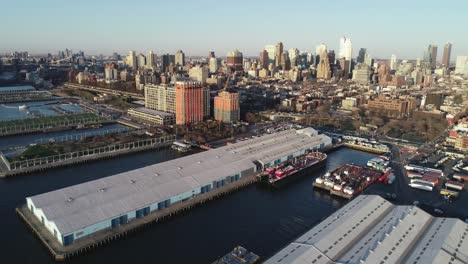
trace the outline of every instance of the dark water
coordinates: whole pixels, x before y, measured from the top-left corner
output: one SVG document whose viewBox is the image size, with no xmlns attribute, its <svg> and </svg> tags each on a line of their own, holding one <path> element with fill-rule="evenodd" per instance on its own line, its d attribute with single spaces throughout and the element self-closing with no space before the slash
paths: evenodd
<svg viewBox="0 0 468 264">
<path fill-rule="evenodd" d="M 241 245 L 260 255 L 263 259 L 273 254 L 301 234 L 341 207 L 346 201 L 331 197 L 324 193 L 311 190 L 313 179 L 322 172 L 318 172 L 275 190 L 258 185 L 253 185 L 242 190 L 196 208 L 185 214 L 177 216 L 163 223 L 154 225 L 124 239 L 112 243 L 86 255 L 71 259 L 71 263 L 209 263 L 232 249 L 235 245 Z M 105 160 L 62 169 L 4 180 L 0 178 L 0 213 L 2 226 L 0 240 L 1 263 L 54 263 L 48 252 L 19 219 L 14 212 L 14 208 L 25 201 L 25 197 L 88 181 L 163 161 L 181 155 L 170 150 L 163 150 L 136 154 L 112 160 Z M 329 155 L 327 166 L 331 169 L 349 162 L 363 165 L 374 155 L 347 149 L 341 149 Z"/>
</svg>

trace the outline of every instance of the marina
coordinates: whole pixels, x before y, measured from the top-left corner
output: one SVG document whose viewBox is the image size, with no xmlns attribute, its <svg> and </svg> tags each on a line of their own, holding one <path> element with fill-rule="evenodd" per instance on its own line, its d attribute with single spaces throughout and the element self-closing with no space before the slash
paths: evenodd
<svg viewBox="0 0 468 264">
<path fill-rule="evenodd" d="M 254 264 L 259 262 L 260 258 L 259 256 L 252 252 L 249 252 L 248 250 L 241 246 L 236 246 L 232 251 L 216 261 L 211 264 Z"/>
</svg>

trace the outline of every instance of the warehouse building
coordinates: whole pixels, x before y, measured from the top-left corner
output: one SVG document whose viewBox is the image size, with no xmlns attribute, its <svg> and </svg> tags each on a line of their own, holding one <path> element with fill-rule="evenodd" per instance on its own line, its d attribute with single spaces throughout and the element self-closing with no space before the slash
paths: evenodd
<svg viewBox="0 0 468 264">
<path fill-rule="evenodd" d="M 122 225 L 135 218 L 140 218 L 154 212 L 237 181 L 243 177 L 253 176 L 258 172 L 271 165 L 279 163 L 313 150 L 317 150 L 331 144 L 331 139 L 324 135 L 319 135 L 312 129 L 295 130 L 291 129 L 240 142 L 216 149 L 157 164 L 54 191 L 26 198 L 28 208 L 46 228 L 63 245 L 71 244 L 76 240 L 87 236 L 99 231 Z"/>
<path fill-rule="evenodd" d="M 170 125 L 175 124 L 175 116 L 173 113 L 169 113 L 151 109 L 142 107 L 141 108 L 137 108 L 129 109 L 128 111 L 128 115 L 135 118 L 140 120 L 145 121 L 159 125 Z"/>
<path fill-rule="evenodd" d="M 397 206 L 376 195 L 361 195 L 349 203 L 287 246 L 265 262 L 269 264 L 294 263 L 300 264 L 305 263 L 311 264 L 328 263 L 375 263 L 379 264 L 398 263 L 424 264 L 431 263 L 468 263 L 467 251 L 468 247 L 468 225 L 460 220 L 452 218 L 437 218 L 432 216 L 415 206 Z"/>
</svg>

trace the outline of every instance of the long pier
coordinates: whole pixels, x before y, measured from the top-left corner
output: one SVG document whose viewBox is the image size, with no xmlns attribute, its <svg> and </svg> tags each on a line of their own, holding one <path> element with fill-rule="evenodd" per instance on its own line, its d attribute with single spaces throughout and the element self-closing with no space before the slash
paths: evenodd
<svg viewBox="0 0 468 264">
<path fill-rule="evenodd" d="M 141 141 L 125 143 L 103 147 L 95 149 L 78 151 L 54 156 L 10 163 L 0 151 L 0 177 L 7 177 L 15 175 L 24 174 L 60 167 L 83 163 L 88 161 L 108 158 L 147 150 L 161 148 L 171 146 L 175 139 L 175 136 L 167 136 L 163 138 L 154 138 Z"/>
<path fill-rule="evenodd" d="M 66 246 L 61 245 L 30 211 L 25 204 L 15 209 L 19 216 L 39 239 L 53 256 L 56 261 L 64 261 L 71 258 L 94 250 L 115 240 L 124 238 L 131 234 L 142 230 L 147 227 L 175 216 L 207 202 L 217 199 L 227 194 L 237 191 L 250 185 L 257 181 L 257 174 L 243 177 L 237 181 L 206 193 L 198 195 L 185 201 L 174 204 L 167 208 L 153 212 L 142 218 L 133 219 L 126 224 L 100 231 L 91 235 L 75 240 L 73 244 Z"/>
</svg>

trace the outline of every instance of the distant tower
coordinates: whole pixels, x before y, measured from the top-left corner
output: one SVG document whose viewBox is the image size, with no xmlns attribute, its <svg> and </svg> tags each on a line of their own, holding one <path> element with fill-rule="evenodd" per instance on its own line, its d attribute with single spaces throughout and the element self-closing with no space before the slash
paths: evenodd
<svg viewBox="0 0 468 264">
<path fill-rule="evenodd" d="M 267 69 L 269 64 L 269 56 L 267 50 L 264 49 L 261 53 L 260 51 L 259 61 L 260 59 L 260 65 L 263 69 Z"/>
<path fill-rule="evenodd" d="M 149 51 L 147 55 L 146 62 L 147 62 L 146 66 L 149 68 L 152 68 L 156 66 L 157 57 L 155 53 L 152 52 L 154 51 Z"/>
<path fill-rule="evenodd" d="M 357 59 L 357 63 L 364 63 L 365 57 L 365 55 L 367 52 L 366 48 L 361 48 L 359 51 L 359 53 Z"/>
<path fill-rule="evenodd" d="M 280 42 L 276 44 L 276 53 L 275 51 L 276 57 L 275 66 L 277 67 L 281 66 L 281 63 L 283 51 L 283 44 L 284 43 Z"/>
<path fill-rule="evenodd" d="M 397 59 L 396 55 L 392 54 L 394 55 L 391 55 L 390 64 L 390 69 L 392 70 L 396 70 L 397 68 Z"/>
<path fill-rule="evenodd" d="M 298 65 L 299 50 L 296 48 L 290 48 L 288 52 L 289 56 L 289 60 L 290 60 L 291 67 L 294 67 Z"/>
<path fill-rule="evenodd" d="M 430 44 L 432 45 L 429 45 L 427 50 L 424 55 L 424 61 L 431 67 L 429 68 L 434 68 L 436 67 L 437 53 L 437 47 L 438 46 Z"/>
<path fill-rule="evenodd" d="M 129 65 L 132 69 L 136 70 L 137 68 L 137 57 L 135 51 L 131 50 L 130 52 L 129 50 L 129 54 L 126 59 L 127 61 L 127 65 Z"/>
<path fill-rule="evenodd" d="M 450 65 L 450 59 L 451 55 L 452 43 L 449 42 L 444 45 L 444 48 L 442 60 L 442 65 L 446 66 L 444 67 L 449 67 Z"/>
<path fill-rule="evenodd" d="M 175 65 L 178 66 L 185 66 L 185 55 L 182 50 L 178 50 L 175 55 Z"/>
<path fill-rule="evenodd" d="M 342 37 L 340 40 L 339 58 L 338 59 L 344 58 L 347 60 L 351 61 L 352 57 L 352 44 L 350 39 L 345 37 Z"/>
<path fill-rule="evenodd" d="M 331 78 L 331 73 L 329 57 L 327 51 L 325 50 L 319 55 L 320 57 L 320 61 L 317 67 L 317 78 L 320 79 L 325 79 L 327 80 Z"/>
<path fill-rule="evenodd" d="M 236 49 L 234 49 L 227 54 L 227 60 L 226 65 L 231 68 L 235 70 L 234 71 L 238 73 L 242 73 L 243 71 L 243 54 L 239 51 Z"/>
</svg>

